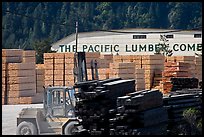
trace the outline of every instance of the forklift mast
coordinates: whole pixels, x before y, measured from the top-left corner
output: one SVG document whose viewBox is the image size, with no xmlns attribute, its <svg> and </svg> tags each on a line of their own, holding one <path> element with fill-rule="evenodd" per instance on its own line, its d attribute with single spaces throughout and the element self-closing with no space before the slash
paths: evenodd
<svg viewBox="0 0 204 137">
<path fill-rule="evenodd" d="M 87 74 L 86 59 L 85 52 L 75 52 L 74 59 L 74 82 L 77 83 L 75 82 L 80 82 L 87 81 L 88 79 Z"/>
</svg>

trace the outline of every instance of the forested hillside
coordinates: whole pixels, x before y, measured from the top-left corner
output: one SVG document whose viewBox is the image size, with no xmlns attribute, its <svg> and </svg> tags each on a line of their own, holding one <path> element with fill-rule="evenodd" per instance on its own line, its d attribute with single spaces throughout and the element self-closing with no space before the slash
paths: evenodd
<svg viewBox="0 0 204 137">
<path fill-rule="evenodd" d="M 202 3 L 196 2 L 40 2 L 2 2 L 2 48 L 14 48 L 33 49 L 32 44 L 37 40 L 42 40 L 50 37 L 50 42 L 54 42 L 62 38 L 75 32 L 75 21 L 78 20 L 79 24 L 79 32 L 88 31 L 92 31 L 101 29 L 105 29 L 107 30 L 111 29 L 134 28 L 161 28 L 186 29 L 190 29 L 200 27 L 202 26 Z"/>
</svg>

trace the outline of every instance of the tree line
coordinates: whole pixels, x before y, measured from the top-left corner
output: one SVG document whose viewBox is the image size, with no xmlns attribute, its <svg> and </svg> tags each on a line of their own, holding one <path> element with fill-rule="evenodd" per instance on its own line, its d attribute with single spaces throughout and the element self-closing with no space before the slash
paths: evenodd
<svg viewBox="0 0 204 137">
<path fill-rule="evenodd" d="M 33 49 L 35 48 L 34 44 L 37 41 L 41 41 L 45 39 L 49 39 L 51 43 L 61 39 L 75 32 L 75 22 L 78 21 L 79 25 L 79 32 L 84 32 L 104 29 L 105 30 L 129 28 L 152 28 L 175 29 L 190 29 L 202 26 L 202 2 L 2 2 L 2 48 L 10 48 Z"/>
</svg>

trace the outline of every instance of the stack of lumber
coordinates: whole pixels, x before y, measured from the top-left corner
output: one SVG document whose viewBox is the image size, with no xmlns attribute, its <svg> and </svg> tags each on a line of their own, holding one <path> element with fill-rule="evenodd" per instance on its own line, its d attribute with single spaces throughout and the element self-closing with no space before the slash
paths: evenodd
<svg viewBox="0 0 204 137">
<path fill-rule="evenodd" d="M 145 88 L 145 77 L 144 79 L 145 74 L 145 70 L 142 68 L 135 68 L 135 75 L 136 85 L 135 90 L 137 91 L 146 89 Z"/>
<path fill-rule="evenodd" d="M 23 54 L 23 50 L 19 49 L 8 49 L 10 50 L 6 49 L 2 49 L 2 64 L 9 63 L 21 63 L 23 59 L 21 58 L 23 58 L 22 55 Z"/>
<path fill-rule="evenodd" d="M 189 63 L 179 62 L 172 62 L 168 61 L 170 62 L 165 62 L 164 65 L 164 70 L 162 74 L 162 81 L 160 83 L 160 90 L 165 94 L 171 91 L 171 90 L 173 86 L 173 84 L 171 82 L 171 78 L 176 77 L 185 77 L 185 78 L 190 76 L 189 71 L 189 67 L 190 67 Z"/>
<path fill-rule="evenodd" d="M 190 78 L 183 77 L 185 78 L 179 77 L 174 77 L 170 79 L 170 80 L 172 84 L 171 92 L 172 91 L 173 91 L 185 89 L 191 89 L 198 88 L 198 83 L 199 83 L 197 78 L 188 77 Z"/>
<path fill-rule="evenodd" d="M 160 70 L 155 70 L 153 80 L 153 89 L 160 89 L 160 84 L 162 80 L 162 71 Z"/>
<path fill-rule="evenodd" d="M 130 63 L 131 62 L 135 63 L 135 67 L 137 68 L 141 68 L 142 58 L 142 56 L 140 55 L 115 55 L 114 54 L 113 59 L 114 64 L 116 61 L 116 63 L 121 62 Z"/>
<path fill-rule="evenodd" d="M 73 73 L 74 65 L 74 53 L 64 53 L 65 55 L 65 86 L 73 86 L 74 84 L 74 71 Z"/>
<path fill-rule="evenodd" d="M 51 85 L 54 86 L 54 53 L 44 53 L 44 63 L 45 75 L 45 79 L 44 83 L 45 81 L 45 86 Z"/>
<path fill-rule="evenodd" d="M 63 53 L 55 53 L 54 56 L 54 60 L 53 71 L 54 75 L 54 79 L 53 83 L 54 81 L 54 86 L 65 86 L 65 54 Z"/>
<path fill-rule="evenodd" d="M 114 111 L 110 111 L 108 112 L 112 114 L 112 116 L 109 120 L 110 124 L 110 135 L 162 135 L 166 134 L 167 123 L 168 119 L 166 108 L 163 107 L 162 93 L 158 90 L 142 90 L 144 91 L 140 91 L 129 93 L 125 96 L 119 97 L 117 99 L 117 109 Z"/>
<path fill-rule="evenodd" d="M 151 89 L 153 86 L 153 78 L 156 70 L 161 70 L 161 72 L 164 68 L 164 64 L 165 58 L 164 56 L 159 54 L 160 55 L 143 55 L 142 58 L 142 68 L 144 68 L 145 72 L 145 89 Z"/>
<path fill-rule="evenodd" d="M 174 129 L 180 125 L 183 124 L 184 120 L 183 113 L 186 109 L 193 108 L 200 111 L 201 113 L 202 109 L 202 90 L 196 89 L 192 89 L 190 90 L 185 90 L 173 92 L 171 92 L 168 96 L 164 96 L 163 99 L 164 106 L 168 109 L 168 128 L 170 131 L 174 131 L 171 129 Z M 198 114 L 197 117 L 201 117 L 201 114 Z"/>
<path fill-rule="evenodd" d="M 44 57 L 45 73 L 45 85 L 62 86 L 73 86 L 74 84 L 74 75 L 73 71 L 74 67 L 74 53 L 70 52 L 66 52 L 68 53 L 44 53 Z M 91 70 L 91 62 L 92 60 L 97 62 L 98 63 L 100 59 L 100 53 L 98 52 L 96 53 L 86 53 L 86 62 L 87 70 L 88 80 L 91 80 L 92 79 Z M 99 74 L 99 78 L 106 78 L 105 75 L 106 75 L 102 69 L 98 71 L 102 72 L 103 71 L 103 72 L 100 77 L 100 73 Z M 108 58 L 107 56 L 106 58 Z M 107 64 L 106 65 L 107 67 Z"/>
<path fill-rule="evenodd" d="M 43 87 L 45 84 L 44 80 L 45 76 L 45 73 L 44 64 L 36 64 L 36 93 L 40 93 L 44 92 L 44 88 Z"/>
<path fill-rule="evenodd" d="M 35 58 L 35 51 L 25 51 L 18 49 L 11 49 L 13 50 L 7 49 L 3 49 L 2 52 L 2 104 L 23 104 L 36 103 L 40 103 L 37 101 L 40 101 L 39 98 L 35 99 L 37 94 L 36 93 L 36 79 Z M 31 99 L 29 101 L 28 97 L 29 98 Z"/>
<path fill-rule="evenodd" d="M 76 114 L 82 121 L 81 123 L 84 129 L 88 130 L 91 135 L 109 135 L 109 116 L 110 118 L 109 110 L 114 109 L 116 109 L 116 103 L 117 97 L 123 96 L 127 94 L 128 93 L 134 92 L 135 84 L 135 80 L 123 80 L 119 78 L 115 79 L 109 79 L 96 82 L 97 81 L 88 82 L 90 81 L 78 83 L 75 85 L 80 88 L 81 88 L 81 92 L 77 93 L 76 94 L 77 100 L 75 108 L 75 112 Z M 88 89 L 86 88 L 90 89 L 88 91 L 83 89 Z"/>
<path fill-rule="evenodd" d="M 120 63 L 116 62 L 118 63 L 110 63 L 110 78 L 115 78 L 119 77 L 123 79 L 135 79 L 135 63 L 129 63 L 131 62 L 127 63 Z"/>
<path fill-rule="evenodd" d="M 199 81 L 202 81 L 202 56 L 198 56 L 200 57 L 195 57 L 195 77 L 199 79 Z"/>
<path fill-rule="evenodd" d="M 189 71 L 190 77 L 195 77 L 195 56 L 170 56 L 172 57 L 167 57 L 167 62 L 180 62 L 189 63 L 190 67 L 189 65 Z"/>
</svg>

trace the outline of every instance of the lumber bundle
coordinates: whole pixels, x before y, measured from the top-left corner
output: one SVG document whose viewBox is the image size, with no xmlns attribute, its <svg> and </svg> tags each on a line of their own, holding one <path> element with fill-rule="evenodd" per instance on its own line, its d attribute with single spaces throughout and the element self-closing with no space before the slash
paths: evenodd
<svg viewBox="0 0 204 137">
<path fill-rule="evenodd" d="M 21 63 L 22 62 L 22 58 L 23 50 L 19 49 L 8 49 L 10 50 L 6 49 L 2 49 L 2 61 L 3 65 L 5 63 Z"/>
<path fill-rule="evenodd" d="M 178 62 L 176 63 L 180 62 L 189 63 L 189 73 L 190 77 L 195 77 L 195 56 L 170 56 L 172 57 L 167 57 L 167 62 Z"/>
<path fill-rule="evenodd" d="M 189 68 L 190 68 L 190 64 L 189 63 L 181 62 L 174 62 L 168 61 L 170 62 L 165 62 L 164 65 L 164 70 L 162 74 L 162 82 L 161 80 L 159 87 L 160 85 L 159 89 L 165 94 L 173 90 L 176 86 L 176 85 L 172 83 L 171 79 L 174 78 L 186 78 L 191 77 L 190 71 Z"/>
<path fill-rule="evenodd" d="M 153 80 L 155 73 L 156 70 L 162 70 L 157 72 L 159 72 L 159 73 L 156 74 L 159 75 L 160 72 L 161 75 L 161 71 L 164 69 L 164 64 L 165 58 L 164 56 L 159 54 L 160 55 L 143 55 L 142 58 L 142 68 L 144 68 L 145 72 L 145 89 L 149 89 L 153 88 L 154 81 Z"/>
<path fill-rule="evenodd" d="M 45 73 L 44 64 L 36 64 L 36 93 L 40 93 L 44 92 L 44 88 L 43 87 L 45 84 L 44 80 L 45 76 Z"/>
<path fill-rule="evenodd" d="M 77 99 L 79 100 L 76 104 L 75 111 L 77 116 L 82 119 L 82 124 L 84 129 L 88 130 L 91 135 L 109 135 L 109 116 L 110 118 L 109 110 L 117 108 L 116 107 L 116 103 L 117 97 L 126 95 L 128 93 L 134 92 L 135 85 L 135 81 L 133 80 L 123 80 L 119 78 L 115 78 L 117 79 L 109 79 L 96 82 L 85 82 L 77 83 L 76 85 L 77 87 L 81 87 L 82 91 L 82 92 L 76 94 Z M 86 90 L 91 84 L 93 89 L 89 91 Z"/>
<path fill-rule="evenodd" d="M 202 81 L 202 56 L 197 56 L 199 57 L 195 57 L 195 77 L 199 79 L 199 81 Z"/>
<path fill-rule="evenodd" d="M 74 65 L 74 53 L 68 52 L 66 53 L 44 53 L 44 57 L 45 73 L 45 85 L 62 86 L 73 86 L 74 84 L 74 71 L 73 73 Z M 91 68 L 91 61 L 96 61 L 98 66 L 97 66 L 99 70 L 98 69 L 99 75 L 99 79 L 105 79 L 109 77 L 109 72 L 108 70 L 109 62 L 112 62 L 112 56 L 114 55 L 104 55 L 100 57 L 100 53 L 98 52 L 96 53 L 86 53 L 86 59 L 87 71 L 88 79 L 90 80 L 92 79 Z M 100 60 L 107 61 L 105 62 L 100 62 Z"/>
<path fill-rule="evenodd" d="M 34 97 L 36 94 L 36 77 L 35 56 L 35 51 L 29 50 L 30 51 L 26 51 L 19 49 L 3 49 L 2 52 L 2 61 L 3 59 L 2 66 L 2 104 L 22 104 L 29 103 L 24 100 Z M 37 101 L 39 101 L 39 103 L 42 102 L 42 99 Z M 29 104 L 34 102 L 30 101 Z"/>
<path fill-rule="evenodd" d="M 137 68 L 139 69 L 135 68 L 135 75 L 136 85 L 135 90 L 137 91 L 146 89 L 145 88 L 145 76 L 144 78 L 145 74 L 145 70 L 142 68 Z"/>
<path fill-rule="evenodd" d="M 145 89 L 145 84 L 144 73 L 144 69 L 139 68 L 137 69 L 134 67 L 136 66 L 134 62 L 124 62 L 120 63 L 110 63 L 110 72 L 109 77 L 111 78 L 115 78 L 119 77 L 123 79 L 135 79 L 136 84 L 135 89 L 137 90 L 141 90 Z"/>
<path fill-rule="evenodd" d="M 202 110 L 202 89 L 182 89 L 184 90 L 173 91 L 175 92 L 170 92 L 168 96 L 164 96 L 163 98 L 163 102 L 164 106 L 168 109 L 168 130 L 170 131 L 174 131 L 171 129 L 174 129 L 180 125 L 184 124 L 185 119 L 184 121 L 183 113 L 184 111 L 190 108 L 193 109 L 193 108 L 200 111 L 200 113 Z M 201 113 L 195 116 L 197 117 L 201 117 Z"/>
<path fill-rule="evenodd" d="M 163 106 L 162 94 L 160 91 L 156 90 L 143 90 L 136 92 L 130 93 L 125 96 L 119 97 L 117 99 L 117 108 L 118 109 L 109 111 L 112 115 L 109 119 L 110 135 L 162 135 L 166 134 L 166 131 L 168 118 L 166 109 Z"/>
</svg>

